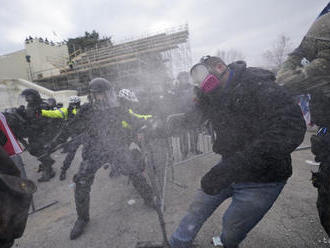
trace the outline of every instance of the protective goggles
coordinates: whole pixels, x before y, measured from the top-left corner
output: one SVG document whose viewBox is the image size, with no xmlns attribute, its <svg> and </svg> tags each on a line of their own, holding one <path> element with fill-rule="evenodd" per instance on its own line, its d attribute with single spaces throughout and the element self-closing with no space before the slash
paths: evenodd
<svg viewBox="0 0 330 248">
<path fill-rule="evenodd" d="M 191 71 L 190 71 L 193 83 L 199 86 L 202 92 L 206 93 L 210 92 L 215 89 L 220 85 L 220 81 L 217 76 L 216 76 L 209 71 L 208 66 L 202 63 L 198 63 L 192 67 Z M 222 77 L 226 71 L 219 76 Z"/>
</svg>

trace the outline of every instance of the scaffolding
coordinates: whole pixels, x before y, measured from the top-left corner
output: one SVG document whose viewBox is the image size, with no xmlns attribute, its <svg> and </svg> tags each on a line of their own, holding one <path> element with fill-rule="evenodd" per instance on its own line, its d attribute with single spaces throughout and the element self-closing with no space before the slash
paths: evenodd
<svg viewBox="0 0 330 248">
<path fill-rule="evenodd" d="M 97 45 L 93 48 L 80 54 L 74 61 L 74 66 L 61 71 L 60 75 L 39 79 L 38 83 L 56 90 L 66 88 L 77 89 L 86 87 L 89 80 L 95 77 L 104 77 L 114 82 L 121 88 L 125 87 L 136 88 L 145 88 L 152 89 L 161 88 L 163 84 L 170 83 L 174 80 L 179 72 L 186 71 L 190 69 L 192 63 L 189 39 L 189 29 L 187 24 L 170 29 L 152 34 L 144 34 L 142 37 L 123 40 L 117 43 L 115 41 L 112 45 L 99 47 Z"/>
</svg>

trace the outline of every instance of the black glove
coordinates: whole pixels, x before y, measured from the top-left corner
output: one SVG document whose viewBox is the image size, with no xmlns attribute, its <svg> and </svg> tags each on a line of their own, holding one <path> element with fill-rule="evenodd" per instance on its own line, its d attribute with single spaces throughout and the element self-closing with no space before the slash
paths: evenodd
<svg viewBox="0 0 330 248">
<path fill-rule="evenodd" d="M 201 187 L 203 191 L 207 194 L 212 195 L 218 194 L 222 190 L 228 188 L 232 183 L 239 182 L 244 182 L 251 181 L 256 175 L 256 171 L 247 168 L 247 163 L 250 163 L 247 156 L 242 152 L 238 152 L 233 155 L 224 159 L 215 166 L 207 173 L 203 177 L 201 180 Z M 254 158 L 253 163 L 257 162 Z"/>
<path fill-rule="evenodd" d="M 228 175 L 230 173 L 226 173 L 226 171 L 225 167 L 227 166 L 225 162 L 222 161 L 215 166 L 201 178 L 201 187 L 202 189 L 206 194 L 213 195 L 217 194 L 222 190 L 228 187 L 233 181 L 233 180 L 232 176 Z"/>
<path fill-rule="evenodd" d="M 26 110 L 24 105 L 20 105 L 16 110 L 17 115 L 18 114 L 25 119 L 26 117 Z"/>
</svg>

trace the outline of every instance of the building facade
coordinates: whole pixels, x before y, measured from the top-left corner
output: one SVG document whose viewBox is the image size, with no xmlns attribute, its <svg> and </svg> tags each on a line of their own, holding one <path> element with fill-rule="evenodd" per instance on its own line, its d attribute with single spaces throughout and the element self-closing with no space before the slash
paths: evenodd
<svg viewBox="0 0 330 248">
<path fill-rule="evenodd" d="M 0 79 L 6 79 L 10 78 L 17 79 L 19 78 L 31 81 L 45 77 L 51 77 L 60 74 L 60 71 L 67 67 L 67 62 L 69 57 L 67 45 L 64 43 L 57 43 L 49 42 L 40 38 L 31 38 L 25 40 L 25 48 L 19 51 L 0 56 Z"/>
</svg>

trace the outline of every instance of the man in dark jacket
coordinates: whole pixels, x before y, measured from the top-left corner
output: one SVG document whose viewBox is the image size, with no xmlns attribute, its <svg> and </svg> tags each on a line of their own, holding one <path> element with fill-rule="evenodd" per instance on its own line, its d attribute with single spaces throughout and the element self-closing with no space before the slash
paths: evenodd
<svg viewBox="0 0 330 248">
<path fill-rule="evenodd" d="M 190 123 L 196 123 L 198 117 L 201 122 L 208 119 L 214 127 L 216 134 L 216 140 L 213 148 L 214 152 L 222 155 L 222 160 L 209 171 L 201 180 L 201 186 L 202 190 L 198 192 L 187 213 L 170 239 L 171 247 L 189 247 L 203 224 L 223 201 L 231 197 L 232 201 L 223 218 L 223 229 L 220 237 L 225 248 L 236 248 L 246 236 L 249 231 L 258 223 L 272 206 L 282 190 L 292 173 L 291 160 L 290 154 L 303 140 L 306 128 L 302 114 L 298 106 L 286 91 L 276 84 L 273 73 L 259 68 L 247 67 L 245 61 L 238 61 L 227 66 L 219 57 L 206 56 L 201 59 L 201 63 L 194 66 L 191 70 L 191 75 L 194 82 L 200 86 L 197 90 L 197 103 L 195 112 L 174 118 L 168 122 L 169 127 L 186 126 Z"/>
</svg>

